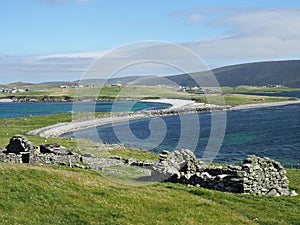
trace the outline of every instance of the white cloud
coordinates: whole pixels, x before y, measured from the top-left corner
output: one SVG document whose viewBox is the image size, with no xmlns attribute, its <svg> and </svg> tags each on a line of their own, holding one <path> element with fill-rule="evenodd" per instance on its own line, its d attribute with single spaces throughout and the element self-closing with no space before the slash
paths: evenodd
<svg viewBox="0 0 300 225">
<path fill-rule="evenodd" d="M 203 16 L 196 14 L 194 14 L 189 17 L 189 22 L 194 23 L 198 23 L 203 21 Z"/>
<path fill-rule="evenodd" d="M 218 9 L 193 10 L 181 11 L 181 15 L 185 13 L 188 20 L 195 17 L 197 11 L 199 17 L 205 17 L 205 19 L 199 22 L 216 29 L 223 28 L 227 29 L 223 36 L 209 39 L 185 43 L 185 45 L 195 51 L 201 56 L 205 58 L 230 58 L 238 60 L 241 59 L 256 60 L 282 58 L 294 58 L 300 56 L 300 9 L 225 9 L 224 10 Z M 215 13 L 223 16 L 215 16 Z"/>
<path fill-rule="evenodd" d="M 243 62 L 266 60 L 291 59 L 300 58 L 300 9 L 218 9 L 196 9 L 177 12 L 181 19 L 183 14 L 189 22 L 193 22 L 194 27 L 198 22 L 217 29 L 226 30 L 222 36 L 208 39 L 202 39 L 191 42 L 183 43 L 183 45 L 195 52 L 211 67 L 216 67 Z M 0 83 L 2 83 L 19 80 L 30 81 L 75 80 L 80 78 L 84 72 L 96 58 L 105 55 L 109 51 L 103 51 L 99 52 L 87 52 L 56 54 L 36 56 L 20 57 L 19 56 L 11 57 L 0 56 Z M 161 57 L 167 60 L 178 61 L 178 64 L 187 58 L 182 52 L 167 45 L 144 46 L 142 41 L 141 49 L 134 54 L 126 49 L 122 53 L 110 54 L 106 66 L 122 62 L 130 62 L 135 59 L 143 58 L 144 55 Z M 156 69 L 151 65 L 144 66 L 136 66 L 135 70 L 135 75 L 142 74 L 144 70 L 159 74 L 166 72 L 171 71 L 161 67 Z M 197 70 L 205 69 L 205 64 L 203 68 L 197 67 Z M 134 72 L 134 71 L 129 69 L 124 72 Z M 102 67 L 101 71 L 106 71 Z M 165 71 L 161 73 L 158 71 Z"/>
</svg>

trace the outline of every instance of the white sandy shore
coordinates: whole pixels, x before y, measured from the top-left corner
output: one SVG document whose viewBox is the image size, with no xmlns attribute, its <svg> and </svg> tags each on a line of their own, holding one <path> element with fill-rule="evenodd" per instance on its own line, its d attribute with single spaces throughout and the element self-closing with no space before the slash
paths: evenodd
<svg viewBox="0 0 300 225">
<path fill-rule="evenodd" d="M 173 99 L 161 99 L 157 100 L 146 100 L 149 102 L 156 102 L 172 104 L 172 107 L 168 109 L 162 110 L 138 112 L 131 112 L 108 115 L 103 117 L 84 120 L 82 121 L 74 121 L 67 123 L 58 123 L 54 125 L 27 132 L 31 135 L 38 135 L 42 137 L 58 137 L 63 134 L 82 129 L 114 123 L 146 118 L 176 114 L 176 113 L 181 114 L 188 112 L 193 113 L 206 112 L 210 110 L 216 111 L 219 110 L 237 110 L 257 108 L 277 106 L 292 104 L 299 104 L 300 100 L 294 101 L 288 101 L 268 103 L 252 104 L 242 105 L 231 107 L 223 107 L 211 105 L 200 103 L 195 103 L 189 100 Z"/>
<path fill-rule="evenodd" d="M 190 100 L 178 99 L 169 99 L 166 98 L 162 99 L 155 99 L 143 100 L 140 102 L 150 102 L 163 103 L 170 104 L 172 105 L 170 109 L 172 109 L 181 108 L 181 107 L 189 105 L 195 102 L 195 101 Z"/>
<path fill-rule="evenodd" d="M 0 99 L 0 102 L 3 103 L 13 102 L 13 100 L 9 99 Z"/>
</svg>

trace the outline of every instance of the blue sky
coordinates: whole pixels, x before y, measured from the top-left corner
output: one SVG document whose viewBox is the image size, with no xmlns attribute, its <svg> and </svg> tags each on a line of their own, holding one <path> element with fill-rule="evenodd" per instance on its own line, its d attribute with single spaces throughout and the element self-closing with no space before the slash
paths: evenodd
<svg viewBox="0 0 300 225">
<path fill-rule="evenodd" d="M 20 80 L 25 81 L 37 82 L 53 80 L 66 80 L 79 79 L 83 72 L 96 57 L 100 56 L 103 52 L 131 42 L 147 40 L 153 40 L 166 41 L 183 45 L 198 54 L 209 67 L 213 68 L 226 65 L 244 62 L 287 59 L 298 59 L 300 51 L 300 3 L 293 0 L 248 1 L 240 0 L 216 1 L 184 1 L 180 0 L 150 1 L 131 1 L 73 0 L 1 0 L 0 5 L 0 26 L 2 30 L 0 37 L 0 83 L 6 83 Z M 80 56 L 81 61 L 77 61 Z"/>
</svg>

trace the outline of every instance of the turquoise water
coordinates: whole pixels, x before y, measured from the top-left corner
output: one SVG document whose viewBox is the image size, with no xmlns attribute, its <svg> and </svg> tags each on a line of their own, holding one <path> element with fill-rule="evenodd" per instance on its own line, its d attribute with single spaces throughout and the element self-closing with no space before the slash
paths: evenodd
<svg viewBox="0 0 300 225">
<path fill-rule="evenodd" d="M 109 112 L 113 111 L 117 112 L 128 111 L 134 111 L 154 109 L 162 109 L 170 107 L 170 105 L 162 103 L 140 102 L 135 102 L 127 101 L 125 102 L 96 102 L 76 103 L 74 105 L 70 102 L 47 103 L 45 102 L 32 103 L 28 102 L 24 103 L 0 103 L 0 118 L 11 118 L 28 116 L 32 116 L 54 114 L 65 113 L 73 111 L 78 112 Z M 75 106 L 75 108 L 72 107 Z"/>
</svg>

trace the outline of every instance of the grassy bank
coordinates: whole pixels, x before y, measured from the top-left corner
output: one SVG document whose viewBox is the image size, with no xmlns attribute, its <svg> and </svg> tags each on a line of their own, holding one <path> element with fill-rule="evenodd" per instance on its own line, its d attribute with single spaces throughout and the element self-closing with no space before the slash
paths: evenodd
<svg viewBox="0 0 300 225">
<path fill-rule="evenodd" d="M 0 164 L 0 192 L 1 196 L 0 200 L 1 210 L 0 218 L 1 224 L 125 224 L 228 224 L 298 224 L 299 218 L 300 197 L 278 197 L 254 196 L 226 193 L 198 188 L 190 188 L 183 185 L 166 183 L 162 184 L 152 184 L 148 186 L 132 187 L 115 183 L 95 172 L 71 169 L 60 167 L 55 167 L 24 165 Z M 291 187 L 300 192 L 299 171 L 293 170 L 288 170 L 288 176 L 291 182 Z"/>
</svg>

